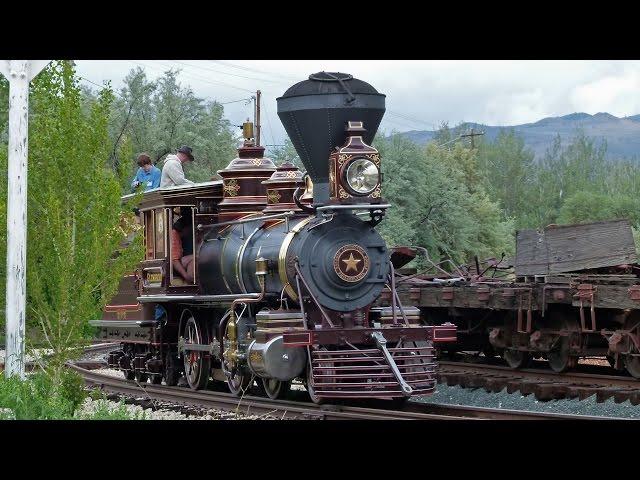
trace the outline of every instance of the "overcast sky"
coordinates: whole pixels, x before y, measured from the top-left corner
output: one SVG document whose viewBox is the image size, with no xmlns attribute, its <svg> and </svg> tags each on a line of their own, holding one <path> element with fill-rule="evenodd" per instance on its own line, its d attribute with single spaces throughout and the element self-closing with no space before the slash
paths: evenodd
<svg viewBox="0 0 640 480">
<path fill-rule="evenodd" d="M 263 96 L 262 109 L 263 144 L 282 144 L 286 135 L 276 113 L 276 97 L 281 96 L 288 87 L 318 71 L 337 71 L 349 73 L 371 84 L 380 92 L 386 94 L 386 113 L 381 126 L 384 131 L 432 130 L 445 120 L 452 126 L 464 121 L 470 121 L 492 125 L 513 125 L 537 121 L 544 117 L 564 115 L 575 112 L 597 113 L 606 112 L 621 117 L 640 113 L 640 61 L 409 61 L 403 60 L 385 61 L 227 60 L 146 61 L 77 60 L 78 75 L 98 84 L 109 79 L 117 90 L 122 86 L 122 80 L 129 70 L 138 66 L 144 67 L 150 79 L 154 79 L 170 68 L 182 68 L 179 78 L 182 84 L 190 86 L 197 96 L 227 102 L 249 97 L 259 88 Z M 237 102 L 224 106 L 227 119 L 239 126 L 246 117 L 253 117 L 252 106 Z"/>
</svg>

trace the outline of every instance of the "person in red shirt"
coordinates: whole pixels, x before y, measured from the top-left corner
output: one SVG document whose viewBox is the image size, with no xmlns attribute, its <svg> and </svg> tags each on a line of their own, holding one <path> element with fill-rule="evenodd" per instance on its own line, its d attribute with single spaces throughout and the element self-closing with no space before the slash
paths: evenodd
<svg viewBox="0 0 640 480">
<path fill-rule="evenodd" d="M 190 218 L 183 216 L 174 222 L 171 234 L 171 258 L 174 271 L 178 272 L 183 279 L 189 283 L 193 283 L 195 266 L 193 251 L 193 233 Z"/>
</svg>

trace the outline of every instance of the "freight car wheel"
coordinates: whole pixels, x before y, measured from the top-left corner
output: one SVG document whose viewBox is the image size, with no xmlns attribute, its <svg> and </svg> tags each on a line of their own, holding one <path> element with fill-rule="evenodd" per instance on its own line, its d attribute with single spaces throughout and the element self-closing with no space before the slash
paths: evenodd
<svg viewBox="0 0 640 480">
<path fill-rule="evenodd" d="M 637 356 L 625 355 L 624 359 L 624 363 L 627 370 L 634 378 L 640 378 L 640 357 Z"/>
<path fill-rule="evenodd" d="M 148 378 L 148 374 L 140 372 L 141 371 L 136 371 L 135 374 L 135 380 L 139 383 L 146 383 Z"/>
<path fill-rule="evenodd" d="M 134 380 L 135 376 L 135 372 L 132 370 L 122 370 L 124 376 L 126 380 Z"/>
<path fill-rule="evenodd" d="M 290 382 L 286 381 L 284 382 L 276 379 L 272 379 L 262 378 L 261 381 L 263 389 L 267 395 L 271 399 L 279 399 L 284 397 L 288 392 L 290 388 Z"/>
<path fill-rule="evenodd" d="M 160 385 L 162 382 L 162 375 L 158 374 L 153 374 L 155 375 L 150 375 L 150 380 L 152 384 L 156 385 Z"/>
<path fill-rule="evenodd" d="M 561 337 L 558 346 L 548 352 L 547 357 L 548 362 L 552 370 L 557 373 L 561 373 L 576 367 L 578 358 L 569 354 L 569 337 Z"/>
<path fill-rule="evenodd" d="M 502 356 L 506 362 L 511 368 L 516 369 L 523 368 L 527 366 L 531 358 L 529 353 L 517 350 L 505 349 Z"/>
<path fill-rule="evenodd" d="M 210 365 L 211 359 L 205 352 L 195 351 L 188 351 L 184 353 L 184 366 L 185 376 L 191 389 L 196 390 L 204 389 L 207 385 L 209 379 Z M 186 344 L 209 344 L 208 334 L 201 324 L 192 316 L 186 322 L 184 336 Z"/>
</svg>

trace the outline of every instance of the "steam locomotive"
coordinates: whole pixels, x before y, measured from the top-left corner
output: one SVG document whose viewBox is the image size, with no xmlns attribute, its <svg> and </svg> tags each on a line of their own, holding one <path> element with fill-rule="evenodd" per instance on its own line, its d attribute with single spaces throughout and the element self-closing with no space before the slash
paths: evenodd
<svg viewBox="0 0 640 480">
<path fill-rule="evenodd" d="M 283 396 L 296 378 L 303 382 L 311 399 L 317 403 L 336 398 L 375 398 L 404 399 L 433 392 L 435 385 L 435 343 L 456 341 L 456 329 L 452 324 L 424 325 L 417 308 L 401 302 L 395 288 L 394 253 L 375 229 L 389 206 L 382 198 L 381 157 L 371 143 L 385 112 L 385 96 L 363 81 L 343 73 L 319 72 L 289 88 L 277 101 L 278 114 L 306 170 L 304 174 L 290 162 L 276 167 L 253 140 L 252 123 L 245 124 L 245 139 L 236 159 L 218 173 L 223 180 L 146 191 L 139 206 L 147 253 L 134 274 L 123 278 L 118 295 L 107 305 L 102 319 L 89 322 L 99 328 L 101 338 L 119 342 L 119 348 L 109 353 L 108 363 L 130 380 L 175 385 L 183 375 L 191 389 L 204 389 L 211 380 L 225 382 L 232 393 L 240 395 L 255 384 L 272 399 Z M 184 254 L 193 254 L 192 275 L 180 276 Z M 373 306 L 384 290 L 393 298 L 388 307 Z"/>
</svg>

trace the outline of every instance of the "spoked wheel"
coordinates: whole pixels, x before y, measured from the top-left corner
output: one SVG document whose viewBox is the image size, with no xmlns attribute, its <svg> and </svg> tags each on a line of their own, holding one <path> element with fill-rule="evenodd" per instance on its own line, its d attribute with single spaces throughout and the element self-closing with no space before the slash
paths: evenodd
<svg viewBox="0 0 640 480">
<path fill-rule="evenodd" d="M 505 349 L 502 356 L 509 366 L 514 369 L 518 369 L 527 366 L 531 358 L 530 354 L 527 352 L 516 350 L 509 349 Z"/>
<path fill-rule="evenodd" d="M 547 353 L 547 360 L 552 370 L 557 373 L 561 373 L 576 367 L 578 362 L 578 357 L 570 355 L 569 344 L 569 338 L 564 336 L 560 338 L 557 346 Z"/>
<path fill-rule="evenodd" d="M 180 376 L 180 374 L 175 354 L 172 352 L 168 352 L 166 358 L 166 364 L 165 368 L 164 377 L 166 385 L 171 386 L 177 386 Z"/>
<path fill-rule="evenodd" d="M 187 381 L 191 389 L 196 390 L 204 389 L 207 385 L 209 378 L 211 358 L 205 352 L 195 351 L 186 351 L 184 354 L 184 370 Z M 209 343 L 208 334 L 201 324 L 192 316 L 187 321 L 185 327 L 184 336 L 186 344 L 204 344 Z"/>
<path fill-rule="evenodd" d="M 148 378 L 148 374 L 139 371 L 135 371 L 135 380 L 139 383 L 146 383 Z"/>
<path fill-rule="evenodd" d="M 627 370 L 634 378 L 640 378 L 640 357 L 637 356 L 625 355 L 624 359 L 624 363 Z"/>
<path fill-rule="evenodd" d="M 225 371 L 225 374 L 227 378 L 227 385 L 230 392 L 236 396 L 242 396 L 249 388 L 253 382 L 253 375 L 245 373 L 241 373 L 237 368 L 233 375 Z"/>
<path fill-rule="evenodd" d="M 270 399 L 279 399 L 284 397 L 288 392 L 290 388 L 290 382 L 286 381 L 282 381 L 271 378 L 269 379 L 265 378 L 261 378 L 262 388 Z"/>
</svg>

